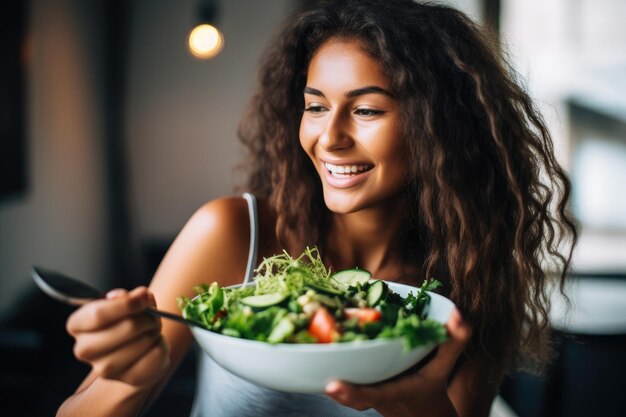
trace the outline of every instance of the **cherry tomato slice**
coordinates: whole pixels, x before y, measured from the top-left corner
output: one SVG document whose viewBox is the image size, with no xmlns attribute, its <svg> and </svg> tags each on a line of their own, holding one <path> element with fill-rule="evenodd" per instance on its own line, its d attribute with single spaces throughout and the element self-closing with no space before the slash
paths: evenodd
<svg viewBox="0 0 626 417">
<path fill-rule="evenodd" d="M 378 321 L 382 315 L 380 311 L 376 309 L 372 308 L 345 308 L 344 311 L 344 316 L 349 319 L 357 318 L 359 324 L 361 325 Z"/>
<path fill-rule="evenodd" d="M 335 341 L 339 338 L 339 334 L 336 329 L 336 322 L 330 313 L 323 307 L 316 310 L 309 325 L 308 331 L 317 339 L 318 343 L 330 343 Z"/>
</svg>

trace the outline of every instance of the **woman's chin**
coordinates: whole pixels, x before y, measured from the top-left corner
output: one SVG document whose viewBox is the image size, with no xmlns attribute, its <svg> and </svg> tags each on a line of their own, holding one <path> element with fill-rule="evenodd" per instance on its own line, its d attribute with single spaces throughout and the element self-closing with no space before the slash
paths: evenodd
<svg viewBox="0 0 626 417">
<path fill-rule="evenodd" d="M 356 199 L 346 195 L 334 195 L 336 193 L 332 193 L 333 195 L 329 195 L 329 193 L 325 193 L 324 198 L 325 204 L 330 211 L 334 213 L 341 214 L 346 214 L 360 210 L 359 209 Z"/>
</svg>

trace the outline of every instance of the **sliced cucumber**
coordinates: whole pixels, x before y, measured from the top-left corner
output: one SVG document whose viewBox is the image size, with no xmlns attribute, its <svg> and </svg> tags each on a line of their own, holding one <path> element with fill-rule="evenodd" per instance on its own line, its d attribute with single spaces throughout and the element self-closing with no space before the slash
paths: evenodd
<svg viewBox="0 0 626 417">
<path fill-rule="evenodd" d="M 314 295 L 313 299 L 317 301 L 326 306 L 337 309 L 342 307 L 342 304 L 340 300 L 335 297 L 331 297 L 327 295 L 318 293 Z"/>
<path fill-rule="evenodd" d="M 240 302 L 245 305 L 255 308 L 267 308 L 281 303 L 287 298 L 287 294 L 275 293 L 268 294 L 248 296 L 241 299 Z"/>
<path fill-rule="evenodd" d="M 372 275 L 369 271 L 362 269 L 357 268 L 353 269 L 350 269 L 339 271 L 333 274 L 331 277 L 347 287 L 351 286 L 355 286 L 358 284 L 364 285 L 366 283 L 371 279 Z"/>
<path fill-rule="evenodd" d="M 278 343 L 282 342 L 294 333 L 295 327 L 291 320 L 284 316 L 272 330 L 267 340 L 270 343 Z"/>
<path fill-rule="evenodd" d="M 326 293 L 332 295 L 342 295 L 343 291 L 331 287 L 319 285 L 315 283 L 309 282 L 306 285 L 312 289 L 316 291 Z"/>
<path fill-rule="evenodd" d="M 386 297 L 387 291 L 387 286 L 382 280 L 377 280 L 372 283 L 369 287 L 367 293 L 367 302 L 370 307 L 374 307 L 382 300 Z"/>
</svg>

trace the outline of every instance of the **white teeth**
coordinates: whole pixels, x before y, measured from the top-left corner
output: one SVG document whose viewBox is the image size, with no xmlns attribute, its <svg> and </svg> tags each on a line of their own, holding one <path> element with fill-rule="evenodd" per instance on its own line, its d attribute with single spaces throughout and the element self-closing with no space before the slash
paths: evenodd
<svg viewBox="0 0 626 417">
<path fill-rule="evenodd" d="M 358 165 L 334 165 L 329 163 L 325 163 L 325 168 L 330 171 L 333 175 L 338 174 L 345 174 L 350 175 L 369 170 L 373 166 L 364 164 Z"/>
</svg>

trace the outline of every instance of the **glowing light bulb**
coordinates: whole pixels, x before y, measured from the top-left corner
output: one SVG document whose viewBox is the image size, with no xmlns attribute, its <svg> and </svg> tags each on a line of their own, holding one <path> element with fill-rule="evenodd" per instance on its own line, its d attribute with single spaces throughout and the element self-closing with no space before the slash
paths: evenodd
<svg viewBox="0 0 626 417">
<path fill-rule="evenodd" d="M 214 57 L 222 50 L 224 42 L 223 35 L 218 29 L 211 25 L 207 24 L 202 24 L 195 27 L 190 33 L 188 39 L 189 51 L 196 57 L 202 59 L 208 59 Z"/>
</svg>

